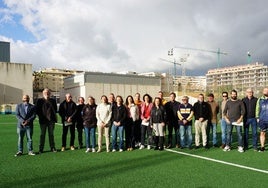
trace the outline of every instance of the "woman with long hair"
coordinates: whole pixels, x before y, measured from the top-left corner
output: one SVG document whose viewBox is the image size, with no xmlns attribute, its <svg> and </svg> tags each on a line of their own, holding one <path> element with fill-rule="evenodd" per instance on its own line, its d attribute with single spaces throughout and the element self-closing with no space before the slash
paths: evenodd
<svg viewBox="0 0 268 188">
<path fill-rule="evenodd" d="M 106 151 L 109 152 L 110 152 L 109 145 L 110 147 L 110 123 L 112 122 L 110 122 L 112 114 L 112 110 L 110 102 L 109 104 L 107 96 L 103 95 L 102 97 L 101 95 L 101 103 L 97 106 L 96 113 L 97 122 L 98 134 L 98 148 L 97 152 L 101 152 L 102 144 L 103 132 L 105 136 L 106 146 Z"/>
</svg>

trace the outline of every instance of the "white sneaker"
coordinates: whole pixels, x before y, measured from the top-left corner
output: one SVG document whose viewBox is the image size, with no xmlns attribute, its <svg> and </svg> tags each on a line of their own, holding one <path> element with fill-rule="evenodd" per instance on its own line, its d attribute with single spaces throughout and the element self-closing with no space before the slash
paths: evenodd
<svg viewBox="0 0 268 188">
<path fill-rule="evenodd" d="M 96 152 L 95 148 L 92 148 L 92 151 L 93 153 Z"/>
<path fill-rule="evenodd" d="M 27 154 L 33 156 L 36 154 L 32 151 L 31 151 Z"/>
<path fill-rule="evenodd" d="M 225 151 L 230 151 L 231 150 L 229 146 L 225 146 L 223 150 L 223 151 L 227 152 Z"/>
<path fill-rule="evenodd" d="M 149 146 L 148 144 L 147 149 L 150 150 L 151 148 L 150 144 Z"/>
<path fill-rule="evenodd" d="M 238 152 L 243 153 L 244 152 L 243 147 L 239 146 L 238 147 Z"/>
<path fill-rule="evenodd" d="M 112 152 L 116 152 L 116 149 L 113 149 Z"/>
<path fill-rule="evenodd" d="M 141 145 L 139 149 L 144 149 L 145 148 L 144 145 Z"/>
<path fill-rule="evenodd" d="M 90 152 L 90 148 L 87 148 L 85 152 L 86 153 Z"/>
<path fill-rule="evenodd" d="M 119 152 L 123 152 L 123 149 L 119 149 Z"/>
</svg>

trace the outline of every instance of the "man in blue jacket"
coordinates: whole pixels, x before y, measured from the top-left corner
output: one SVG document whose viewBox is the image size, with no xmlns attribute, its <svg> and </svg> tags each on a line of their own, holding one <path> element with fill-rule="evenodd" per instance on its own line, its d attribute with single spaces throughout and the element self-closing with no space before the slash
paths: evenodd
<svg viewBox="0 0 268 188">
<path fill-rule="evenodd" d="M 15 157 L 20 156 L 23 154 L 23 140 L 26 133 L 27 141 L 28 155 L 35 155 L 33 151 L 32 141 L 33 129 L 33 122 L 36 116 L 35 109 L 34 105 L 33 105 L 29 103 L 29 99 L 30 99 L 28 95 L 23 95 L 22 100 L 23 101 L 22 103 L 17 105 L 16 110 L 16 117 L 18 120 L 17 126 L 18 142 L 18 151 L 15 155 Z"/>
</svg>

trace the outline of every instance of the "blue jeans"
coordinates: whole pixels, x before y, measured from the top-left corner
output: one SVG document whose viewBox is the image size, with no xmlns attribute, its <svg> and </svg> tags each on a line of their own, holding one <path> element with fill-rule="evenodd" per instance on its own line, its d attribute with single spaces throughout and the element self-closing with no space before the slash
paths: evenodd
<svg viewBox="0 0 268 188">
<path fill-rule="evenodd" d="M 181 147 L 191 147 L 192 143 L 192 126 L 190 125 L 180 125 L 179 127 L 179 131 L 177 133 L 179 132 L 180 134 L 180 143 Z"/>
<path fill-rule="evenodd" d="M 96 139 L 95 132 L 96 128 L 95 127 L 91 128 L 87 127 L 84 127 L 85 136 L 86 148 L 90 148 L 91 144 L 90 146 L 90 138 L 91 136 L 92 145 L 92 149 L 95 149 L 96 143 Z"/>
<path fill-rule="evenodd" d="M 227 124 L 224 118 L 222 118 L 221 121 L 221 132 L 222 144 L 226 145 L 227 141 Z"/>
<path fill-rule="evenodd" d="M 244 147 L 247 148 L 248 148 L 249 131 L 249 127 L 251 124 L 252 134 L 252 142 L 253 148 L 257 149 L 257 142 L 258 138 L 257 131 L 257 122 L 255 118 L 251 118 L 247 119 L 244 125 Z"/>
<path fill-rule="evenodd" d="M 119 136 L 119 149 L 123 149 L 124 147 L 124 139 L 123 141 L 124 133 L 124 127 L 123 125 L 119 126 L 114 126 L 116 125 L 112 124 L 112 149 L 118 149 L 116 148 L 117 144 L 117 133 Z"/>
<path fill-rule="evenodd" d="M 32 140 L 33 128 L 29 126 L 24 126 L 26 127 L 17 128 L 18 138 L 18 151 L 24 152 L 23 151 L 23 140 L 26 133 L 27 140 L 27 144 L 28 152 L 32 151 L 33 150 L 32 145 Z"/>
<path fill-rule="evenodd" d="M 207 144 L 209 144 L 209 138 L 211 128 L 212 130 L 212 138 L 213 136 L 212 140 L 214 146 L 215 145 L 217 144 L 217 124 L 215 123 L 208 123 L 207 130 Z"/>
<path fill-rule="evenodd" d="M 234 125 L 231 124 L 234 122 L 230 122 L 230 124 L 227 123 L 227 141 L 226 145 L 230 146 L 232 141 L 232 130 L 234 126 Z M 238 146 L 239 146 L 243 147 L 243 143 L 242 130 L 242 126 L 235 126 L 237 134 L 238 142 Z"/>
</svg>

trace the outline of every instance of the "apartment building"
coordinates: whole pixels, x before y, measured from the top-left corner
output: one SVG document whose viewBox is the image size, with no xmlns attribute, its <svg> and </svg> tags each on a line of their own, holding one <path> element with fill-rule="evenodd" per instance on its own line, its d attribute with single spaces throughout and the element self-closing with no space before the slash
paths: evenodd
<svg viewBox="0 0 268 188">
<path fill-rule="evenodd" d="M 71 76 L 75 75 L 75 74 L 83 72 L 83 71 L 72 70 L 64 69 L 48 68 L 46 68 L 41 70 L 33 72 L 33 90 L 34 100 L 35 100 L 43 95 L 41 93 L 44 88 L 48 88 L 52 91 L 52 95 L 59 99 L 59 97 L 60 91 L 64 89 L 64 79 Z"/>
<path fill-rule="evenodd" d="M 208 70 L 206 76 L 207 88 L 207 92 L 220 93 L 223 91 L 232 91 L 230 90 L 235 89 L 237 90 L 239 95 L 243 96 L 246 89 L 251 87 L 254 91 L 256 95 L 260 95 L 262 91 L 263 87 L 267 86 L 268 82 L 268 67 L 262 63 L 257 62 L 255 63 L 250 64 L 228 67 Z"/>
</svg>

